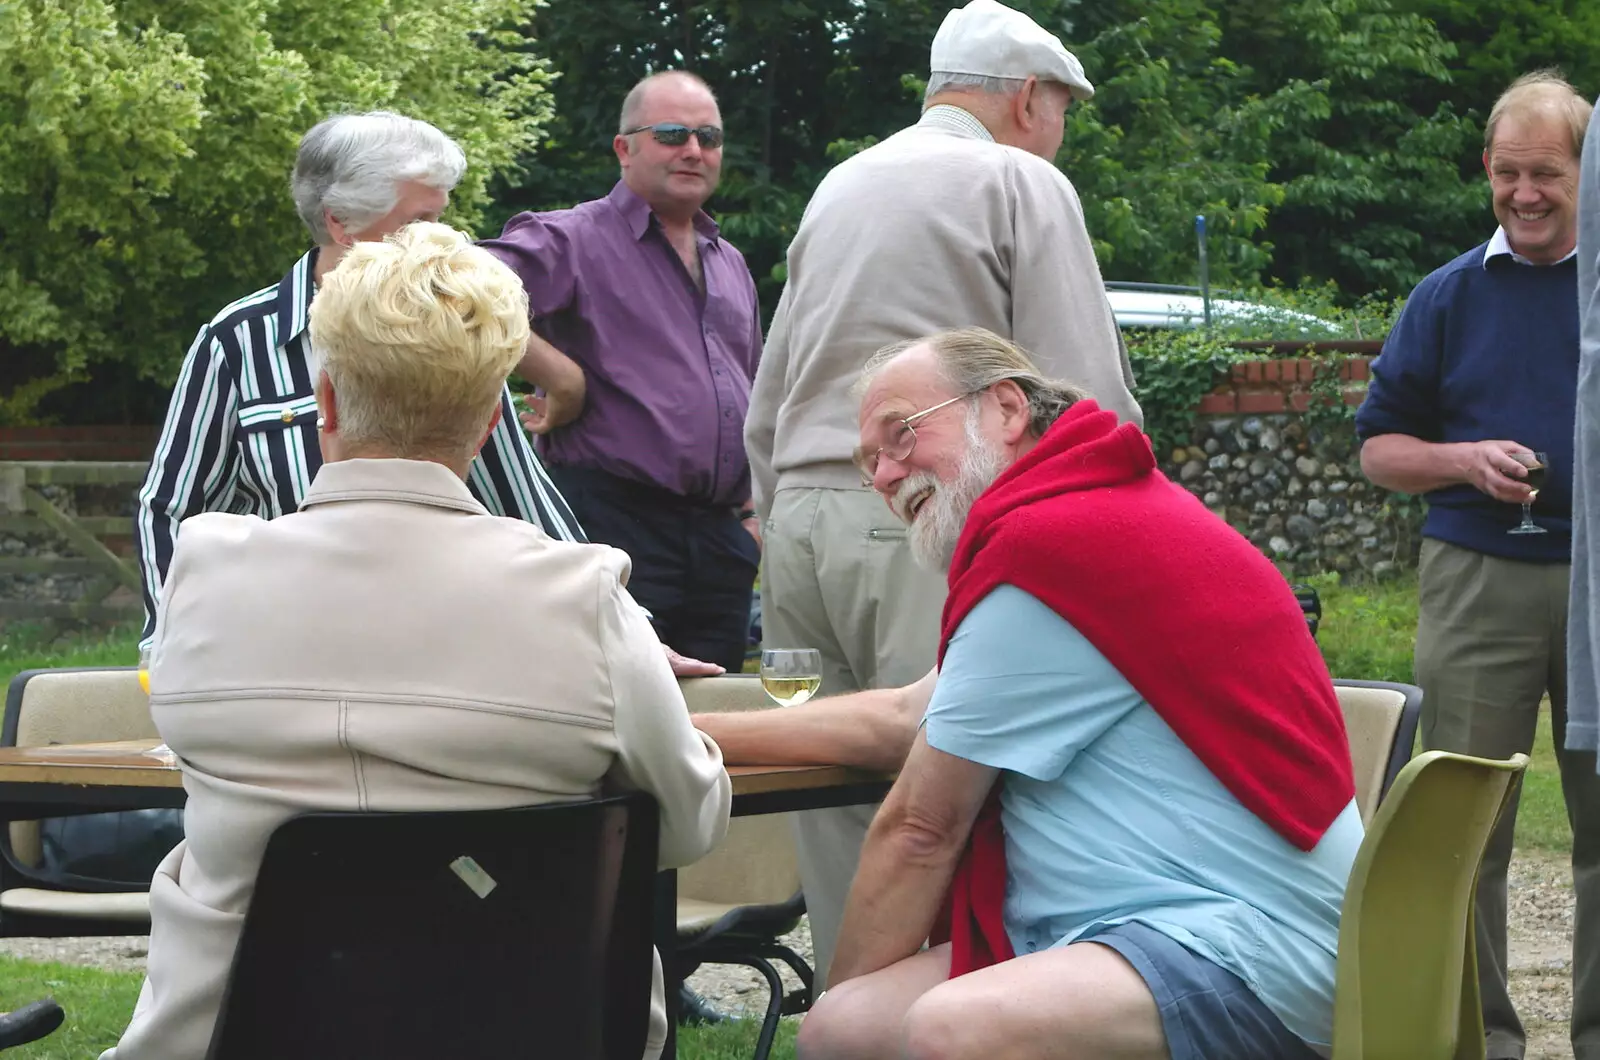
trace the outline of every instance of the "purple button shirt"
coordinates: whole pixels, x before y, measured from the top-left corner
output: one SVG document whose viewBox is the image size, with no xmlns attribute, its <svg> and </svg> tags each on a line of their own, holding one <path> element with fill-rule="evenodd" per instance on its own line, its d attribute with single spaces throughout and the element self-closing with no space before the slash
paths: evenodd
<svg viewBox="0 0 1600 1060">
<path fill-rule="evenodd" d="M 647 204 L 620 181 L 608 196 L 561 211 L 519 214 L 510 219 L 500 237 L 481 244 L 514 270 L 524 283 L 537 333 L 581 365 L 586 377 L 586 406 L 578 419 L 539 438 L 539 450 L 549 463 L 596 469 L 710 503 L 736 505 L 749 500 L 749 471 L 743 443 L 743 427 L 762 342 L 756 290 L 743 256 L 719 235 L 718 226 L 702 211 L 695 220 L 705 291 L 702 295 Z"/>
</svg>

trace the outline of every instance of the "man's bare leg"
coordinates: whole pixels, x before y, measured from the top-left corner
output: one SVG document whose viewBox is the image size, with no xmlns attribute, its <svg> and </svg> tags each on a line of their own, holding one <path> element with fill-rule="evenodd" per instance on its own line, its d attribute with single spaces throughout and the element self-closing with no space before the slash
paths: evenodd
<svg viewBox="0 0 1600 1060">
<path fill-rule="evenodd" d="M 852 980 L 830 990 L 801 1026 L 798 1055 L 802 1060 L 1166 1060 L 1168 1052 L 1157 1005 L 1140 974 L 1113 949 L 1089 942 L 1023 956 L 949 981 L 948 946 L 922 953 L 876 973 Z"/>
<path fill-rule="evenodd" d="M 797 1040 L 797 1060 L 884 1060 L 901 1056 L 904 1017 L 916 1002 L 949 979 L 950 946 L 946 944 L 917 954 L 877 972 L 830 987 L 802 1021 Z"/>
</svg>

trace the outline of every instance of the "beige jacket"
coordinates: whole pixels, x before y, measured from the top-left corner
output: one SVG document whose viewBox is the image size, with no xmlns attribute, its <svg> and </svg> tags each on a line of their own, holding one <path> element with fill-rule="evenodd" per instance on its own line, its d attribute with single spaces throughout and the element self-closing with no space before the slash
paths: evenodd
<svg viewBox="0 0 1600 1060">
<path fill-rule="evenodd" d="M 670 868 L 698 860 L 724 836 L 730 805 L 730 782 L 715 744 L 694 729 L 656 636 L 624 588 L 629 559 L 612 547 L 556 542 L 528 522 L 489 515 L 454 474 L 439 464 L 398 460 L 352 460 L 322 466 L 298 513 L 271 521 L 210 512 L 186 520 L 161 605 L 152 666 L 152 714 L 162 736 L 181 758 L 187 794 L 186 837 L 162 863 L 152 883 L 148 972 L 129 1028 L 102 1060 L 202 1060 L 268 836 L 287 818 L 308 811 L 471 810 L 589 798 L 606 786 L 647 790 L 661 803 L 660 864 Z M 659 1053 L 666 1029 L 657 962 L 648 1057 Z"/>
<path fill-rule="evenodd" d="M 995 143 L 973 116 L 952 106 L 930 108 L 922 121 L 845 161 L 829 173 L 812 197 L 787 255 L 787 279 L 754 383 L 745 434 L 757 507 L 766 517 L 776 490 L 789 487 L 860 488 L 851 457 L 858 442 L 857 403 L 848 392 L 867 359 L 880 347 L 948 328 L 982 326 L 1030 349 L 1047 376 L 1077 383 L 1124 419 L 1143 423 L 1131 391 L 1132 375 L 1116 329 L 1075 190 L 1055 166 L 1024 151 Z"/>
</svg>

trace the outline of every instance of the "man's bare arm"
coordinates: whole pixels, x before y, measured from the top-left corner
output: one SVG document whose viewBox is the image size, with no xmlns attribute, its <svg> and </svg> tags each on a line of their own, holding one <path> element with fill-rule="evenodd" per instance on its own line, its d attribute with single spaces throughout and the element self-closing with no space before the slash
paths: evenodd
<svg viewBox="0 0 1600 1060">
<path fill-rule="evenodd" d="M 586 394 L 586 381 L 581 365 L 536 334 L 530 332 L 523 355 L 516 368 L 517 374 L 544 391 L 544 396 L 528 400 L 530 411 L 521 417 L 523 423 L 533 433 L 542 434 L 575 420 L 582 413 Z"/>
<path fill-rule="evenodd" d="M 938 671 L 932 670 L 913 684 L 896 689 L 873 690 L 815 700 L 802 706 L 736 713 L 705 713 L 692 715 L 693 724 L 719 744 L 726 764 L 815 765 L 845 765 L 891 772 L 902 767 L 932 693 Z"/>
<path fill-rule="evenodd" d="M 928 936 L 982 804 L 994 784 L 999 770 L 938 751 L 919 732 L 899 777 L 872 821 L 846 905 L 837 950 L 827 976 L 830 986 L 883 969 L 916 953 Z"/>
<path fill-rule="evenodd" d="M 1458 443 L 1433 443 L 1406 434 L 1383 434 L 1371 437 L 1361 446 L 1360 457 L 1362 472 L 1376 485 L 1399 492 L 1419 494 L 1457 484 L 1470 484 L 1492 498 L 1509 503 L 1523 503 L 1533 493 L 1521 480 L 1526 477 L 1525 465 L 1512 454 L 1531 454 L 1527 447 L 1513 441 L 1498 440 Z"/>
</svg>

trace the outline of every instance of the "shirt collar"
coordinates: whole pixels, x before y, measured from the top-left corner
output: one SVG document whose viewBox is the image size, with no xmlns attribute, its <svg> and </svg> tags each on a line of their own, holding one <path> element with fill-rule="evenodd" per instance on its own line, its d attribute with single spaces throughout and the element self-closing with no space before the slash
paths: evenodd
<svg viewBox="0 0 1600 1060">
<path fill-rule="evenodd" d="M 309 321 L 309 306 L 314 292 L 313 279 L 318 247 L 312 247 L 294 265 L 279 283 L 277 297 L 278 341 L 280 345 L 286 344 L 306 329 Z"/>
<path fill-rule="evenodd" d="M 1498 226 L 1486 247 L 1482 264 L 1485 269 L 1493 258 L 1501 256 L 1510 256 L 1515 263 L 1538 267 L 1538 263 L 1533 262 L 1512 249 L 1503 226 Z M 1576 245 L 1569 252 L 1556 262 L 1550 264 L 1561 264 L 1576 256 Z"/>
<path fill-rule="evenodd" d="M 649 230 L 654 215 L 650 205 L 629 188 L 623 181 L 619 180 L 607 198 L 628 225 L 635 240 L 642 239 Z M 705 210 L 701 209 L 695 215 L 694 224 L 699 235 L 707 241 L 714 241 L 719 238 L 720 228 Z"/>
<path fill-rule="evenodd" d="M 989 142 L 995 142 L 994 137 L 978 118 L 964 109 L 950 104 L 938 104 L 924 111 L 918 123 L 918 127 L 936 128 Z"/>
<path fill-rule="evenodd" d="M 325 463 L 319 468 L 300 505 L 301 510 L 320 504 L 342 501 L 396 501 L 449 509 L 480 515 L 489 514 L 486 508 L 473 497 L 465 483 L 451 470 L 435 462 L 394 458 L 386 459 L 364 458 Z"/>
</svg>

